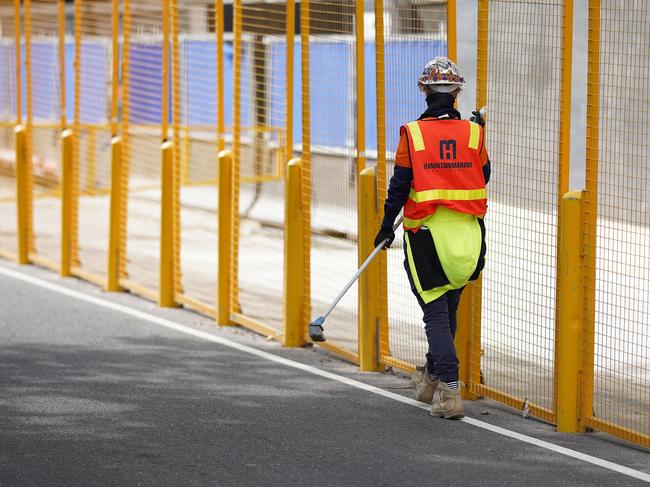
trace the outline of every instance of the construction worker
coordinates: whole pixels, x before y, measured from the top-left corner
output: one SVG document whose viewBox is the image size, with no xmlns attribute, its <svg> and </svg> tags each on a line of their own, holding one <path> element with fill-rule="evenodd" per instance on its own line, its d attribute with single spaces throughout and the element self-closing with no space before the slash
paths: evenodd
<svg viewBox="0 0 650 487">
<path fill-rule="evenodd" d="M 457 66 L 446 57 L 436 57 L 427 63 L 418 81 L 419 89 L 426 95 L 427 109 L 418 119 L 401 127 L 399 144 L 396 152 L 394 173 L 390 181 L 381 227 L 375 239 L 375 247 L 388 238 L 385 247 L 389 247 L 395 237 L 392 225 L 404 206 L 404 231 L 405 267 L 411 287 L 422 309 L 428 348 L 425 364 L 414 372 L 412 380 L 419 401 L 431 403 L 431 416 L 458 419 L 465 416 L 459 389 L 458 372 L 459 364 L 454 344 L 457 309 L 464 286 L 471 280 L 477 279 L 484 265 L 485 245 L 485 228 L 482 221 L 487 209 L 486 186 L 490 176 L 490 165 L 484 142 L 482 114 L 476 111 L 470 120 L 461 120 L 461 115 L 454 107 L 455 100 L 465 82 Z"/>
</svg>

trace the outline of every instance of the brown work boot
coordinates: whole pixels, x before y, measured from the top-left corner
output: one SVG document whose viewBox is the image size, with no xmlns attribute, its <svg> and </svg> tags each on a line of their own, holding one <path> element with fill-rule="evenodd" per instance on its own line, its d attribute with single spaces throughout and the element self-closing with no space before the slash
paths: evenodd
<svg viewBox="0 0 650 487">
<path fill-rule="evenodd" d="M 431 380 L 428 371 L 426 363 L 424 366 L 418 366 L 412 375 L 412 384 L 416 392 L 416 399 L 421 402 L 431 404 L 434 393 L 440 380 Z"/>
<path fill-rule="evenodd" d="M 464 408 L 460 393 L 460 390 L 451 389 L 445 382 L 440 382 L 436 390 L 435 398 L 433 400 L 430 415 L 436 417 L 443 417 L 446 419 L 459 419 L 464 417 Z"/>
</svg>

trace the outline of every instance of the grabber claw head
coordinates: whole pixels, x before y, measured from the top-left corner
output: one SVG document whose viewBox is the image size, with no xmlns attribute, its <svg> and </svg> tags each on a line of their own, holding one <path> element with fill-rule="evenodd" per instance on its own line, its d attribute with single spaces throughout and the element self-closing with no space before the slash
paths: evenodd
<svg viewBox="0 0 650 487">
<path fill-rule="evenodd" d="M 308 328 L 309 335 L 312 341 L 317 342 L 324 342 L 325 340 L 323 325 L 325 319 L 321 316 L 309 323 L 309 330 Z"/>
</svg>

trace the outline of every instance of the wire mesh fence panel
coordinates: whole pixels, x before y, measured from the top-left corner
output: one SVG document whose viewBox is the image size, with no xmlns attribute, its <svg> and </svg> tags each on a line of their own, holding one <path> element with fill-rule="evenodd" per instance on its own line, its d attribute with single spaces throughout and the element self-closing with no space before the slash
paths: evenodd
<svg viewBox="0 0 650 487">
<path fill-rule="evenodd" d="M 400 126 L 417 119 L 427 107 L 425 99 L 417 86 L 417 80 L 426 62 L 434 57 L 447 55 L 446 5 L 442 3 L 431 6 L 430 2 L 394 2 L 384 1 L 384 59 L 387 160 L 386 172 L 388 181 L 395 167 L 395 154 L 400 135 Z M 382 345 L 382 349 L 389 351 L 387 356 L 382 357 L 384 362 L 409 368 L 422 363 L 427 349 L 426 337 L 423 329 L 422 312 L 416 298 L 411 291 L 404 267 L 404 255 L 403 233 L 400 229 L 388 253 L 388 343 Z"/>
<path fill-rule="evenodd" d="M 355 128 L 355 76 L 356 70 L 355 47 L 355 1 L 311 1 L 309 10 L 310 22 L 309 41 L 310 77 L 311 193 L 311 303 L 314 316 L 322 314 L 331 302 L 357 270 L 357 176 Z M 356 357 L 358 350 L 358 301 L 357 282 L 328 317 L 326 325 L 327 342 Z"/>
<path fill-rule="evenodd" d="M 123 24 L 125 35 L 123 54 L 122 94 L 123 98 L 122 116 L 123 158 L 128 175 L 128 193 L 126 205 L 126 271 L 128 280 L 153 295 L 157 295 L 159 272 L 160 242 L 160 211 L 161 157 L 161 122 L 163 118 L 163 103 L 167 103 L 163 94 L 168 88 L 169 79 L 163 79 L 163 3 L 155 0 L 133 2 L 127 1 Z"/>
<path fill-rule="evenodd" d="M 286 132 L 287 96 L 286 67 L 286 2 L 264 3 L 244 1 L 241 6 L 241 86 L 239 91 L 240 127 L 236 134 L 238 147 L 236 151 L 237 165 L 238 216 L 239 222 L 236 238 L 237 272 L 234 277 L 237 281 L 237 309 L 247 317 L 270 326 L 279 331 L 282 327 L 284 260 L 284 168 L 287 159 Z"/>
<path fill-rule="evenodd" d="M 487 390 L 482 392 L 520 407 L 526 400 L 536 407 L 536 413 L 551 421 L 554 409 L 554 378 L 557 211 L 559 158 L 558 154 L 561 107 L 563 2 L 559 0 L 547 2 L 513 1 L 488 1 L 487 92 L 488 117 L 487 128 L 487 147 L 493 170 L 488 189 L 489 206 L 486 220 L 488 253 L 483 278 L 480 366 Z"/>
<path fill-rule="evenodd" d="M 180 118 L 181 126 L 180 143 L 181 179 L 181 277 L 184 294 L 213 308 L 216 306 L 217 286 L 217 203 L 218 197 L 217 174 L 217 153 L 220 148 L 218 131 L 217 28 L 214 6 L 197 1 L 183 3 L 179 8 L 180 38 Z"/>
<path fill-rule="evenodd" d="M 16 160 L 14 126 L 17 121 L 16 94 L 16 58 L 15 21 L 13 4 L 6 0 L 0 3 L 0 23 L 1 27 L 0 36 L 0 215 L 0 252 L 8 252 L 14 255 L 17 251 L 17 221 L 15 165 Z"/>
<path fill-rule="evenodd" d="M 593 377 L 593 405 L 588 424 L 650 447 L 650 333 L 648 326 L 650 319 L 650 164 L 648 157 L 650 133 L 647 124 L 650 102 L 650 5 L 639 1 L 623 2 L 601 0 L 599 9 L 589 9 L 593 29 L 600 27 L 600 41 L 590 45 L 590 56 L 600 56 L 590 62 L 590 69 L 599 64 L 599 73 L 591 71 L 589 88 L 591 104 L 589 112 L 596 110 L 599 128 L 596 139 L 588 140 L 588 150 L 598 143 L 597 159 L 587 157 L 587 198 L 591 203 L 588 208 L 588 255 L 595 256 L 589 263 L 596 282 L 588 280 L 587 296 L 595 299 Z"/>
<path fill-rule="evenodd" d="M 34 254 L 45 258 L 50 265 L 58 266 L 60 259 L 61 200 L 60 196 L 61 182 L 61 87 L 59 71 L 60 42 L 57 22 L 51 21 L 58 18 L 58 0 L 47 0 L 42 2 L 30 4 L 25 22 L 25 31 L 29 36 L 29 42 L 25 47 L 26 79 L 26 102 L 28 126 L 27 140 L 28 148 L 28 162 L 31 154 L 33 193 L 33 216 Z"/>
<path fill-rule="evenodd" d="M 77 58 L 74 83 L 74 124 L 75 144 L 74 151 L 78 196 L 78 238 L 77 263 L 83 270 L 105 280 L 108 256 L 109 197 L 111 170 L 111 108 L 114 94 L 112 84 L 112 2 L 87 2 L 82 0 L 75 10 L 75 54 Z"/>
</svg>

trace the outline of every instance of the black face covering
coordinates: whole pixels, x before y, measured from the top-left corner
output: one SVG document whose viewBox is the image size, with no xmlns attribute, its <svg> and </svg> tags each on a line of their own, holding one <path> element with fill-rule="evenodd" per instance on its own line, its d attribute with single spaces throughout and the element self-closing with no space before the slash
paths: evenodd
<svg viewBox="0 0 650 487">
<path fill-rule="evenodd" d="M 433 117 L 437 118 L 442 116 L 446 116 L 450 118 L 458 119 L 462 118 L 459 112 L 454 108 L 455 97 L 449 93 L 434 92 L 427 96 L 426 100 L 428 107 L 426 111 L 420 116 L 420 119 L 424 118 Z"/>
</svg>

